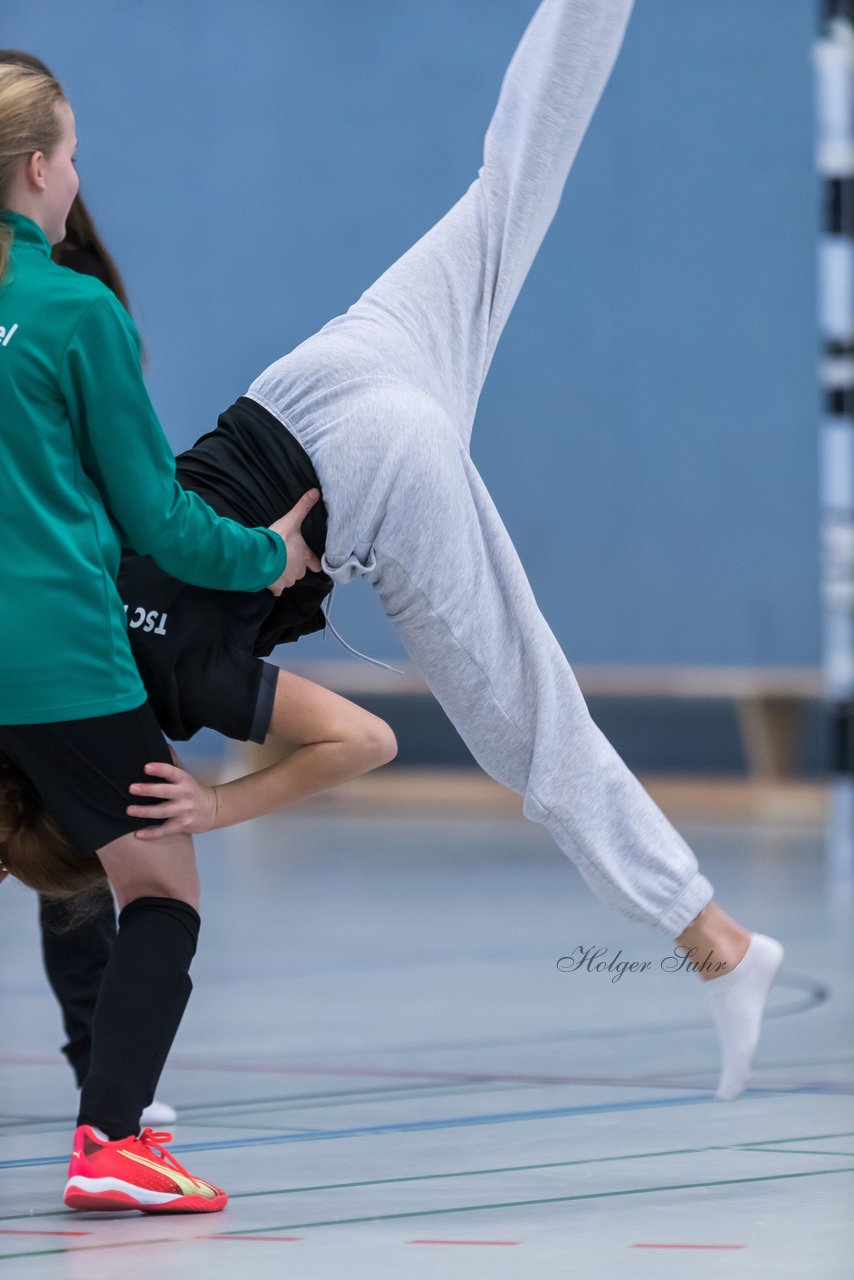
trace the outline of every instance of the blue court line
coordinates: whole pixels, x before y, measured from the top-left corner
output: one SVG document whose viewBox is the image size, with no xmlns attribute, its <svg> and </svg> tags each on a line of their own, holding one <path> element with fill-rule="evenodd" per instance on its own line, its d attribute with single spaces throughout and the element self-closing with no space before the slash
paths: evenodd
<svg viewBox="0 0 854 1280">
<path fill-rule="evenodd" d="M 341 1090 L 328 1090 L 198 1103 L 182 1103 L 180 1123 L 190 1123 L 207 1118 L 208 1113 L 215 1112 L 214 1120 L 273 1110 L 330 1109 L 334 1106 L 389 1101 L 419 1100 L 432 1094 L 441 1098 L 468 1093 L 507 1092 L 516 1089 L 536 1089 L 544 1086 L 544 1082 L 534 1076 L 525 1081 L 497 1076 L 471 1082 L 467 1074 L 465 1078 L 450 1079 L 445 1083 L 436 1080 Z M 73 1114 L 47 1116 L 41 1115 L 6 1115 L 0 1112 L 0 1138 L 14 1131 L 26 1131 L 30 1128 L 66 1127 L 74 1122 Z M 647 1076 L 627 1083 L 639 1087 L 649 1083 Z M 577 1083 L 571 1080 L 545 1081 L 546 1086 Z M 611 1084 L 610 1080 L 595 1081 L 588 1078 L 584 1083 Z M 668 1080 L 667 1088 L 681 1087 Z"/>
<path fill-rule="evenodd" d="M 214 1120 L 218 1121 L 231 1115 L 238 1118 L 267 1109 L 300 1110 L 308 1103 L 315 1109 L 363 1101 L 401 1100 L 410 1095 L 418 1099 L 428 1096 L 446 1097 L 451 1094 L 528 1089 L 578 1083 L 570 1078 L 509 1075 L 486 1073 L 478 1080 L 474 1071 L 461 1071 L 456 1077 L 449 1072 L 446 1084 L 434 1078 L 387 1085 L 371 1085 L 358 1088 L 319 1090 L 181 1104 L 182 1123 L 215 1112 Z M 6 1114 L 0 1110 L 0 1137 L 13 1130 L 25 1131 L 29 1128 L 67 1128 L 74 1118 L 70 1113 L 59 1115 L 34 1115 Z M 820 1066 L 854 1066 L 854 1051 L 828 1057 L 764 1061 L 756 1070 L 765 1072 Z M 686 1084 L 677 1086 L 670 1075 L 666 1088 L 690 1087 L 689 1077 L 709 1074 L 709 1067 L 679 1071 Z M 833 1083 L 814 1081 L 809 1088 L 814 1091 L 846 1091 Z M 649 1083 L 649 1076 L 634 1079 L 626 1078 L 622 1083 L 642 1086 Z M 584 1083 L 613 1084 L 609 1078 L 595 1082 L 590 1076 Z M 58 1065 L 64 1065 L 64 1060 L 57 1058 Z"/>
<path fill-rule="evenodd" d="M 709 1092 L 670 1098 L 658 1098 L 534 1110 L 454 1117 L 442 1119 L 394 1123 L 329 1130 L 292 1131 L 262 1137 L 175 1144 L 171 1149 L 175 1152 L 185 1152 L 232 1149 L 307 1141 L 348 1138 L 376 1134 L 412 1132 L 565 1117 L 575 1115 L 607 1113 L 688 1105 L 712 1101 L 713 1093 Z M 0 1161 L 0 1169 L 53 1165 L 67 1163 L 68 1154 L 60 1156 Z M 786 1090 L 754 1088 L 746 1089 L 743 1096 L 761 1097 L 778 1094 L 824 1092 L 811 1086 Z"/>
<path fill-rule="evenodd" d="M 479 1080 L 471 1071 L 443 1082 L 432 1079 L 405 1083 L 336 1090 L 323 1090 L 181 1104 L 181 1123 L 220 1122 L 225 1119 L 239 1119 L 278 1110 L 328 1109 L 360 1102 L 370 1103 L 391 1100 L 420 1100 L 426 1097 L 445 1098 L 477 1093 L 521 1091 L 577 1084 L 613 1085 L 614 1079 L 588 1077 L 576 1080 L 570 1077 L 484 1074 Z M 5 1134 L 53 1128 L 67 1129 L 74 1119 L 73 1114 L 55 1115 L 8 1115 L 0 1112 L 0 1142 Z M 813 1081 L 768 1087 L 757 1084 L 751 1087 L 750 1093 L 808 1092 L 844 1095 L 854 1091 L 853 1077 L 850 1084 L 833 1081 Z M 841 1057 L 763 1063 L 756 1071 L 769 1071 L 821 1065 L 847 1065 L 854 1061 L 849 1054 Z M 708 1068 L 678 1072 L 685 1080 L 685 1084 L 677 1083 L 671 1075 L 661 1087 L 672 1090 L 691 1087 L 688 1077 L 711 1074 Z M 636 1078 L 626 1077 L 618 1082 L 628 1087 L 642 1087 L 652 1083 L 648 1074 Z M 286 1126 L 290 1129 L 313 1128 L 317 1126 Z"/>
<path fill-rule="evenodd" d="M 712 1102 L 713 1094 L 709 1092 L 672 1098 L 657 1098 L 546 1109 L 453 1117 L 442 1119 L 392 1123 L 359 1127 L 271 1135 L 264 1137 L 177 1144 L 170 1148 L 175 1152 L 183 1152 L 232 1149 L 297 1142 L 338 1139 L 378 1134 L 412 1132 L 546 1119 L 588 1114 L 610 1113 L 706 1103 Z M 70 1158 L 65 1154 L 60 1156 L 0 1161 L 0 1168 L 17 1168 L 64 1164 Z M 747 1089 L 746 1094 L 757 1092 Z"/>
</svg>

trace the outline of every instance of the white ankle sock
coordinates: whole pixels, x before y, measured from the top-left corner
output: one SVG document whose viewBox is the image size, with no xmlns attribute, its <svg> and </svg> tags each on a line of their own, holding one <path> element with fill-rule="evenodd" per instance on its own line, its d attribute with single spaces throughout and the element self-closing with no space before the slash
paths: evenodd
<svg viewBox="0 0 854 1280">
<path fill-rule="evenodd" d="M 177 1119 L 177 1113 L 173 1107 L 154 1098 L 150 1105 L 143 1110 L 140 1119 L 140 1127 L 156 1127 L 165 1124 L 173 1124 Z"/>
<path fill-rule="evenodd" d="M 705 982 L 721 1049 L 722 1069 L 715 1100 L 728 1101 L 738 1097 L 746 1087 L 759 1038 L 762 1018 L 767 995 L 776 977 L 784 956 L 784 949 L 778 941 L 768 936 L 756 933 L 752 937 L 746 953 L 735 969 L 719 978 Z"/>
</svg>

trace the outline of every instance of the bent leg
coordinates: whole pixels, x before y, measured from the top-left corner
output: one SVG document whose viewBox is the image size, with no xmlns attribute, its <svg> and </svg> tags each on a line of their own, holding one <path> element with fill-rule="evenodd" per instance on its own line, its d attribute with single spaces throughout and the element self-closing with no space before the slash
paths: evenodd
<svg viewBox="0 0 854 1280">
<path fill-rule="evenodd" d="M 277 677 L 275 697 L 269 728 L 269 736 L 277 740 L 277 748 L 284 759 L 290 760 L 293 771 L 287 783 L 283 785 L 285 804 L 319 792 L 388 762 L 396 756 L 397 744 L 390 726 L 379 717 L 348 699 L 312 681 L 285 670 L 280 670 Z M 332 748 L 325 754 L 309 754 L 312 748 Z"/>
<path fill-rule="evenodd" d="M 376 564 L 371 580 L 414 663 L 485 772 L 523 796 L 525 816 L 543 824 L 599 896 L 625 914 L 675 938 L 713 897 L 710 884 L 699 872 L 696 858 L 593 723 L 566 658 L 539 610 L 513 544 L 469 456 L 462 449 L 453 466 L 450 461 L 421 503 L 442 501 L 442 538 L 431 542 L 420 522 L 415 491 L 402 496 L 401 519 L 387 519 L 375 546 Z"/>
<path fill-rule="evenodd" d="M 389 762 L 396 755 L 397 743 L 389 726 L 378 717 L 328 689 L 285 670 L 278 671 L 274 700 L 267 737 L 257 757 L 260 762 L 274 753 L 275 761 L 216 787 L 216 827 L 224 827 L 287 807 Z"/>
</svg>

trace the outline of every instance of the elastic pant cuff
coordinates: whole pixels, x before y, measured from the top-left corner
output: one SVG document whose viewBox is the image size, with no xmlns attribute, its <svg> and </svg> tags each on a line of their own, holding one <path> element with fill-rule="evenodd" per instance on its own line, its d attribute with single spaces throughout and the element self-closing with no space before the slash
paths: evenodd
<svg viewBox="0 0 854 1280">
<path fill-rule="evenodd" d="M 664 934 L 668 939 L 675 940 L 712 899 L 714 895 L 712 884 L 700 872 L 696 872 L 677 898 L 653 926 L 657 932 Z"/>
</svg>

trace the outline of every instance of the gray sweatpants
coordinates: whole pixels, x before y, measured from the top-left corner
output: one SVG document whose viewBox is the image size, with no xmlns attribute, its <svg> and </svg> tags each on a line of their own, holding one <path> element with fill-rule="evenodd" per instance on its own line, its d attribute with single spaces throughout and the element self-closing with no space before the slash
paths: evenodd
<svg viewBox="0 0 854 1280">
<path fill-rule="evenodd" d="M 337 583 L 365 576 L 375 588 L 407 651 L 484 771 L 523 796 L 525 816 L 543 824 L 599 896 L 627 915 L 675 938 L 713 895 L 691 852 L 594 725 L 565 656 L 539 610 L 517 553 L 470 456 L 470 436 L 478 398 L 501 331 L 556 209 L 566 178 L 621 44 L 632 0 L 543 0 L 511 61 L 485 141 L 483 166 L 462 199 L 348 310 L 263 373 L 246 392 L 291 429 L 313 460 L 329 515 L 324 567 Z"/>
</svg>

